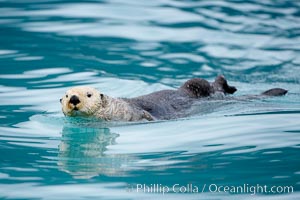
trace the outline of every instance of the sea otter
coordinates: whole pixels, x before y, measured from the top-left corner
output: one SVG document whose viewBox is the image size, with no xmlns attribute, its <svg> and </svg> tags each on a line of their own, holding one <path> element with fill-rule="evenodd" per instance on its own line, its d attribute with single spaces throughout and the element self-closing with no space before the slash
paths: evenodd
<svg viewBox="0 0 300 200">
<path fill-rule="evenodd" d="M 235 87 L 228 85 L 227 81 L 224 76 L 220 75 L 211 83 L 204 79 L 198 78 L 194 78 L 187 81 L 179 88 L 175 90 L 162 90 L 145 95 L 133 98 L 113 98 L 103 94 L 93 88 L 85 86 L 80 86 L 69 89 L 60 101 L 62 105 L 62 111 L 67 116 L 81 116 L 94 117 L 109 121 L 133 121 L 146 120 L 150 121 L 157 120 L 163 120 L 174 119 L 182 117 L 186 117 L 185 111 L 189 109 L 196 102 L 202 100 L 207 100 L 224 97 L 237 91 Z M 253 95 L 248 98 L 261 98 L 269 96 L 279 96 L 287 94 L 287 90 L 279 88 L 274 88 L 264 92 L 259 95 Z"/>
</svg>

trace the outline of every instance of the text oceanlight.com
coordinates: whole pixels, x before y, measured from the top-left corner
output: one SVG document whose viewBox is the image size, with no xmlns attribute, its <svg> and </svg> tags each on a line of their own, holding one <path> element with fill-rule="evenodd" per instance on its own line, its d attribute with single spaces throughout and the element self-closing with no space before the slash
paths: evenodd
<svg viewBox="0 0 300 200">
<path fill-rule="evenodd" d="M 133 185 L 128 185 L 126 190 L 130 192 L 145 193 L 159 193 L 163 194 L 170 193 L 202 193 L 206 192 L 213 193 L 219 193 L 242 194 L 249 194 L 253 195 L 258 194 L 282 194 L 293 193 L 293 186 L 273 186 L 256 184 L 256 185 L 245 184 L 236 186 L 213 184 L 202 184 L 204 185 L 188 184 L 184 185 L 178 184 L 174 184 L 170 186 L 165 185 L 161 184 L 137 184 Z"/>
</svg>

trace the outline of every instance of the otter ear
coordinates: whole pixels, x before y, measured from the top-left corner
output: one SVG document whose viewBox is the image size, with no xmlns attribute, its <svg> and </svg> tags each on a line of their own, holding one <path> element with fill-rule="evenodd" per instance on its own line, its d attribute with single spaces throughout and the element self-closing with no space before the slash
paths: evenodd
<svg viewBox="0 0 300 200">
<path fill-rule="evenodd" d="M 58 100 L 61 102 L 59 103 L 62 103 L 62 99 Z"/>
<path fill-rule="evenodd" d="M 102 106 L 105 106 L 107 103 L 107 101 L 104 95 L 104 94 L 101 93 L 100 96 L 102 102 Z"/>
</svg>

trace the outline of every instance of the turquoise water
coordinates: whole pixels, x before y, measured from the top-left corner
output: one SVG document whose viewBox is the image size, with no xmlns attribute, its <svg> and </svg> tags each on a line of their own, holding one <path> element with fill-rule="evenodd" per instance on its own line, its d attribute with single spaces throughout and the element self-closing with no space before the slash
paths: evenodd
<svg viewBox="0 0 300 200">
<path fill-rule="evenodd" d="M 300 199 L 300 161 L 299 157 L 300 139 L 300 53 L 300 1 L 261 1 L 257 0 L 237 1 L 182 1 L 168 0 L 142 1 L 138 0 L 76 1 L 42 0 L 7 1 L 1 0 L 0 5 L 0 121 L 0 198 L 7 199 L 217 199 Z M 202 77 L 212 81 L 217 74 L 224 74 L 232 85 L 239 89 L 235 95 L 256 94 L 273 87 L 280 87 L 290 90 L 287 96 L 267 99 L 238 102 L 212 102 L 195 106 L 196 115 L 183 119 L 150 123 L 106 123 L 84 119 L 65 119 L 61 112 L 59 100 L 67 89 L 76 85 L 88 85 L 96 87 L 104 93 L 116 97 L 132 97 L 168 88 L 176 88 L 189 78 Z M 248 191 L 216 192 L 215 186 L 248 187 Z M 149 187 L 159 184 L 167 192 L 136 190 L 143 184 Z M 257 186 L 276 187 L 279 192 L 254 192 L 252 187 Z M 190 191 L 178 190 L 180 186 L 188 188 L 191 184 L 199 189 Z M 285 186 L 293 187 L 293 192 L 281 191 Z M 176 191 L 171 190 L 176 183 Z"/>
</svg>

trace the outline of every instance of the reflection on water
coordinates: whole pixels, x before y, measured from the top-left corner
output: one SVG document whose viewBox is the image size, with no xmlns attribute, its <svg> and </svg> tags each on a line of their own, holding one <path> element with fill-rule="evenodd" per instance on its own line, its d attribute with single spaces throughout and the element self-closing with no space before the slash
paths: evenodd
<svg viewBox="0 0 300 200">
<path fill-rule="evenodd" d="M 59 169 L 64 171 L 70 174 L 76 178 L 90 178 L 98 175 L 115 176 L 121 176 L 125 174 L 124 170 L 130 161 L 130 157 L 125 154 L 113 155 L 106 155 L 105 152 L 107 150 L 107 146 L 115 144 L 115 140 L 118 135 L 110 132 L 109 128 L 98 129 L 92 128 L 68 127 L 64 127 L 62 131 L 62 137 L 61 142 L 59 145 L 58 164 L 60 168 Z"/>
<path fill-rule="evenodd" d="M 147 184 L 203 184 L 240 185 L 245 184 L 290 185 L 294 187 L 294 194 L 230 195 L 226 193 L 182 194 L 169 194 L 162 197 L 168 199 L 282 199 L 299 199 L 300 182 L 299 157 L 300 75 L 299 38 L 300 6 L 299 1 L 261 1 L 257 0 L 235 1 L 212 1 L 208 0 L 196 1 L 159 0 L 151 1 L 129 0 L 80 1 L 48 0 L 28 0 L 24 1 L 2 0 L 0 4 L 0 191 L 0 198 L 9 199 L 160 199 L 162 194 L 140 194 L 127 192 L 126 185 Z M 102 92 L 113 97 L 133 97 L 163 89 L 171 89 L 179 86 L 189 78 L 200 77 L 212 80 L 219 74 L 224 74 L 233 86 L 239 88 L 235 95 L 256 94 L 273 87 L 281 87 L 289 90 L 288 96 L 249 101 L 203 102 L 193 108 L 195 116 L 168 122 L 140 123 L 109 123 L 87 120 L 67 120 L 61 113 L 59 99 L 66 90 L 77 85 L 87 85 L 97 88 Z"/>
</svg>

